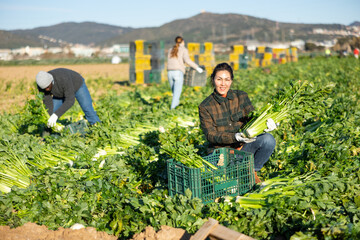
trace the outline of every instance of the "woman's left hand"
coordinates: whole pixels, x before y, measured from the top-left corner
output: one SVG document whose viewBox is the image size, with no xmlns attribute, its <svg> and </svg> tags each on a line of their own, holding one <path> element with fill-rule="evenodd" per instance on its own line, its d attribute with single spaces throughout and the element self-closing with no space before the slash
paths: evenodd
<svg viewBox="0 0 360 240">
<path fill-rule="evenodd" d="M 266 123 L 267 127 L 268 128 L 263 131 L 268 132 L 275 130 L 277 127 L 277 125 L 272 118 L 268 118 L 270 119 L 267 119 Z"/>
</svg>

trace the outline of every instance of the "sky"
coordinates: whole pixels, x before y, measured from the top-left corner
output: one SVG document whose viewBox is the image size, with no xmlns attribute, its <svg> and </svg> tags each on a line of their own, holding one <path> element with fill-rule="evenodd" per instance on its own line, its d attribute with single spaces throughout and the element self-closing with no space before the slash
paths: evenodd
<svg viewBox="0 0 360 240">
<path fill-rule="evenodd" d="M 45 0 L 0 0 L 0 30 L 8 30 L 29 29 L 53 25 L 65 22 L 83 22 L 88 21 L 124 27 L 131 27 L 135 28 L 148 27 L 158 27 L 166 23 L 179 19 L 189 18 L 198 14 L 203 11 L 222 14 L 229 13 L 242 14 L 281 22 L 296 23 L 312 23 L 331 24 L 335 23 L 348 25 L 355 21 L 360 21 L 360 0 L 229 0 L 225 1 L 213 0 L 183 0 L 179 1 L 163 0 L 87 0 L 61 0 L 57 1 Z"/>
</svg>

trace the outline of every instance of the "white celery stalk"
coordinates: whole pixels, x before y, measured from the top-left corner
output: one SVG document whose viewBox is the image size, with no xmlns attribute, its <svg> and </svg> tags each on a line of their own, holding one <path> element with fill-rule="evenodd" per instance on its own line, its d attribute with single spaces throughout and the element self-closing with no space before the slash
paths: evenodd
<svg viewBox="0 0 360 240">
<path fill-rule="evenodd" d="M 253 119 L 248 123 L 245 126 L 241 131 L 249 138 L 252 138 L 264 132 L 267 127 L 266 123 L 269 118 L 272 118 L 276 124 L 277 124 L 286 119 L 287 119 L 291 105 L 299 94 L 304 88 L 308 82 L 304 81 L 291 97 L 287 97 L 281 101 L 278 105 L 279 109 L 276 111 L 274 111 L 274 104 L 269 103 L 261 110 L 261 114 L 255 119 Z"/>
</svg>

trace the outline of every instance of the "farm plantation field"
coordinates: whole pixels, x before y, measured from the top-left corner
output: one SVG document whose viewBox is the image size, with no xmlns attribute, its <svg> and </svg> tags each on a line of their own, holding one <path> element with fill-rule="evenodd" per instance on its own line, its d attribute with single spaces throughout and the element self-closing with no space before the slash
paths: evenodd
<svg viewBox="0 0 360 240">
<path fill-rule="evenodd" d="M 296 63 L 269 66 L 266 71 L 260 68 L 236 71 L 232 88 L 246 91 L 257 110 L 276 97 L 282 89 L 287 89 L 293 84 L 306 81 L 307 85 L 289 115 L 273 133 L 277 143 L 274 153 L 259 174 L 263 181 L 243 196 L 225 196 L 205 205 L 200 198 L 193 198 L 191 192 L 171 197 L 168 191 L 168 180 L 166 163 L 170 156 L 163 151 L 164 147 L 176 151 L 179 145 L 204 157 L 207 145 L 199 125 L 198 105 L 213 91 L 209 84 L 205 87 L 184 87 L 179 107 L 174 111 L 170 111 L 171 95 L 168 83 L 150 86 L 126 86 L 127 91 L 118 92 L 105 86 L 94 102 L 102 123 L 91 128 L 85 135 L 64 132 L 42 135 L 46 123 L 40 120 L 41 95 L 34 94 L 19 111 L 4 112 L 0 117 L 0 226 L 18 227 L 30 222 L 45 226 L 50 229 L 71 228 L 76 222 L 122 239 L 130 239 L 150 225 L 157 231 L 163 226 L 178 227 L 193 235 L 210 217 L 219 221 L 222 225 L 257 239 L 358 239 L 360 230 L 360 60 L 350 58 L 325 58 L 303 59 Z M 78 120 L 82 114 L 80 107 L 76 104 L 58 121 L 65 125 Z M 91 91 L 100 90 L 100 84 L 93 87 Z M 116 80 L 108 78 L 109 87 Z M 93 83 L 101 82 L 100 78 L 94 78 Z"/>
</svg>

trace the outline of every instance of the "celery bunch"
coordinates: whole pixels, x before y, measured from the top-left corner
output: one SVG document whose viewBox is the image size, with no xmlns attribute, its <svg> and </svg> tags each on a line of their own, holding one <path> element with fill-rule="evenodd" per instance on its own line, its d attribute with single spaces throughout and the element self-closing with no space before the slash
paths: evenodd
<svg viewBox="0 0 360 240">
<path fill-rule="evenodd" d="M 47 124 L 47 120 L 51 117 L 50 116 L 47 110 L 46 109 L 44 104 L 42 102 L 41 107 L 41 112 L 43 120 L 44 123 Z M 57 122 L 55 126 L 51 128 L 54 132 L 60 132 L 64 129 L 64 125 L 61 124 Z"/>
<path fill-rule="evenodd" d="M 13 150 L 10 149 L 6 150 L 2 150 L 7 154 L 7 158 L 2 160 L 0 163 L 0 192 L 6 193 L 11 191 L 11 187 L 16 186 L 21 188 L 25 188 L 29 186 L 30 180 L 31 172 L 27 165 L 25 160 L 17 156 Z"/>
<path fill-rule="evenodd" d="M 171 132 L 166 131 L 159 136 L 161 144 L 160 153 L 164 153 L 168 155 L 175 160 L 183 164 L 188 167 L 193 168 L 201 168 L 206 166 L 211 169 L 216 170 L 217 168 L 216 166 L 202 158 L 198 153 L 198 149 L 195 149 L 193 139 L 188 134 L 188 129 L 184 128 L 175 129 Z"/>
<path fill-rule="evenodd" d="M 310 185 L 316 183 L 321 180 L 317 172 L 308 172 L 310 173 L 301 176 L 291 177 L 283 177 L 279 176 L 265 181 L 261 183 L 260 188 L 254 192 L 249 192 L 242 196 L 238 196 L 234 197 L 230 196 L 224 196 L 221 200 L 231 205 L 234 203 L 240 204 L 240 207 L 245 208 L 251 209 L 262 208 L 271 204 L 268 201 L 270 197 L 276 196 L 278 198 L 296 196 L 296 189 L 300 189 L 308 184 Z"/>
<path fill-rule="evenodd" d="M 289 114 L 289 111 L 299 95 L 304 90 L 308 83 L 307 81 L 298 81 L 297 84 L 291 84 L 291 88 L 286 91 L 279 92 L 272 102 L 267 103 L 260 111 L 260 114 L 252 118 L 241 130 L 248 138 L 252 138 L 264 132 L 267 127 L 266 123 L 269 118 L 273 119 L 275 123 L 279 123 L 287 118 Z"/>
</svg>

